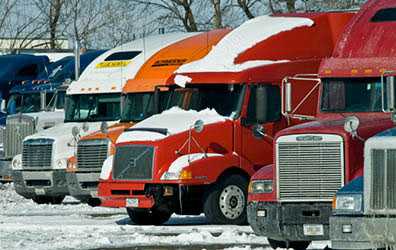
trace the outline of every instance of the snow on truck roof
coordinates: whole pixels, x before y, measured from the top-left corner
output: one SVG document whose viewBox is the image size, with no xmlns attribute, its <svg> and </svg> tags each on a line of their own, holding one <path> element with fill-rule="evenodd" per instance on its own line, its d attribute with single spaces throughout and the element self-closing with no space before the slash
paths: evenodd
<svg viewBox="0 0 396 250">
<path fill-rule="evenodd" d="M 396 70 L 396 10 L 396 0 L 369 0 L 361 9 L 349 23 L 338 43 L 331 58 L 324 60 L 321 66 L 320 73 L 321 77 L 357 77 L 361 76 L 370 77 L 377 77 L 383 74 L 384 71 L 392 71 Z"/>
<path fill-rule="evenodd" d="M 110 50 L 98 57 L 91 63 L 88 66 L 77 81 L 72 82 L 67 91 L 68 94 L 82 94 L 105 93 L 114 93 L 121 92 L 123 87 L 128 79 L 134 78 L 136 74 L 144 63 L 148 59 L 154 54 L 163 48 L 173 43 L 192 36 L 198 33 L 170 33 L 168 34 L 152 36 L 145 38 L 132 41 Z"/>
<path fill-rule="evenodd" d="M 249 20 L 228 34 L 202 59 L 182 66 L 175 73 L 192 72 L 235 72 L 257 66 L 265 65 L 278 62 L 277 61 L 265 60 L 260 60 L 248 61 L 241 63 L 235 63 L 235 61 L 240 54 L 253 47 L 258 43 L 284 31 L 288 31 L 297 27 L 308 26 L 312 26 L 313 22 L 311 19 L 295 17 L 278 17 L 262 16 Z M 284 63 L 284 60 L 279 61 Z"/>
<path fill-rule="evenodd" d="M 268 67 L 267 66 L 283 64 L 295 61 L 312 60 L 318 60 L 330 56 L 333 50 L 335 44 L 342 30 L 354 13 L 349 12 L 347 13 L 329 13 L 301 14 L 297 16 L 289 16 L 285 15 L 279 16 L 262 16 L 249 20 L 225 36 L 203 59 L 182 66 L 176 71 L 175 84 L 182 85 L 190 81 L 193 82 L 204 81 L 209 83 L 211 80 L 205 80 L 201 73 L 212 73 L 212 77 L 217 74 L 221 73 L 223 77 L 229 75 L 229 82 L 238 81 L 249 76 L 242 74 L 250 74 L 249 70 Z"/>
<path fill-rule="evenodd" d="M 223 37 L 231 31 L 230 29 L 218 29 L 211 31 L 197 34 L 174 43 L 162 49 L 156 53 L 149 59 L 146 62 L 140 69 L 134 79 L 129 79 L 123 89 L 124 93 L 154 91 L 155 86 L 162 85 L 166 85 L 173 72 L 181 66 L 204 57 L 211 49 L 213 45 L 217 44 Z"/>
</svg>

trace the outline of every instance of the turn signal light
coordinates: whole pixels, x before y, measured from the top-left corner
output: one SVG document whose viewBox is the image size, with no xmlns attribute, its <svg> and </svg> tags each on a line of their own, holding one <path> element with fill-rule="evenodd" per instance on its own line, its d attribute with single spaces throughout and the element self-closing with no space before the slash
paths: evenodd
<svg viewBox="0 0 396 250">
<path fill-rule="evenodd" d="M 335 210 L 336 208 L 336 196 L 334 196 L 332 200 L 332 209 Z"/>
<path fill-rule="evenodd" d="M 182 180 L 188 180 L 192 179 L 192 173 L 191 171 L 183 170 L 180 172 L 179 179 Z"/>
</svg>

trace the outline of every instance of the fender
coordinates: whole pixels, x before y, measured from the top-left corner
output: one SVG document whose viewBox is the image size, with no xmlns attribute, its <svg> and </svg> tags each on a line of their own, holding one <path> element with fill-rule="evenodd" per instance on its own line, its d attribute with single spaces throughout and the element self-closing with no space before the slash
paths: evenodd
<svg viewBox="0 0 396 250">
<path fill-rule="evenodd" d="M 217 181 L 220 176 L 228 169 L 233 168 L 238 168 L 240 164 L 240 159 L 236 154 L 230 153 L 223 156 L 213 156 L 194 161 L 190 163 L 190 165 L 182 169 L 185 171 L 191 172 L 193 180 L 189 181 L 188 180 L 189 184 L 197 184 L 204 185 L 211 184 Z M 248 175 L 252 175 L 254 173 L 252 165 L 249 169 L 239 168 Z M 184 180 L 182 184 L 187 184 Z"/>
<path fill-rule="evenodd" d="M 267 180 L 273 180 L 274 178 L 274 164 L 270 164 L 262 168 L 255 174 L 253 176 L 250 181 Z M 272 193 L 260 194 L 255 194 L 249 193 L 248 196 L 248 202 L 266 201 L 269 202 L 276 202 L 276 184 L 277 183 L 273 182 L 273 191 Z"/>
</svg>

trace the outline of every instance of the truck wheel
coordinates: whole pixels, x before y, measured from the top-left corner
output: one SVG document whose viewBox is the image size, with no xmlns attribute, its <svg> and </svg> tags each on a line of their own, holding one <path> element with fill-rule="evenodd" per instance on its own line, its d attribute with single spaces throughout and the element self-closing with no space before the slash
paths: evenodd
<svg viewBox="0 0 396 250">
<path fill-rule="evenodd" d="M 52 204 L 57 205 L 61 204 L 65 196 L 57 196 L 53 197 L 49 196 L 36 196 L 32 198 L 33 201 L 38 204 Z"/>
<path fill-rule="evenodd" d="M 171 213 L 166 211 L 162 211 L 155 209 L 143 209 L 127 208 L 127 212 L 132 222 L 138 225 L 160 225 L 168 221 L 171 216 Z"/>
<path fill-rule="evenodd" d="M 280 241 L 272 239 L 268 239 L 270 245 L 273 249 L 282 248 L 292 248 L 295 250 L 306 250 L 310 244 L 312 242 L 306 241 L 294 241 L 288 242 L 284 241 Z"/>
<path fill-rule="evenodd" d="M 247 214 L 246 210 L 248 181 L 246 178 L 240 175 L 231 175 L 222 179 L 211 188 L 210 188 L 205 196 L 204 205 L 203 210 L 208 221 L 213 224 L 230 224 L 239 225 L 247 223 Z"/>
</svg>

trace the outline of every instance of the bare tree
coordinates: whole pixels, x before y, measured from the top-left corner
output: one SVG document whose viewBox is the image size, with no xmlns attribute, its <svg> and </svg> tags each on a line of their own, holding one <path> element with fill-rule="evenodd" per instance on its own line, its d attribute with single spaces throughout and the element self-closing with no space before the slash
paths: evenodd
<svg viewBox="0 0 396 250">
<path fill-rule="evenodd" d="M 214 28 L 222 28 L 222 15 L 221 0 L 211 0 L 212 6 L 213 4 L 214 13 L 213 22 Z"/>
<path fill-rule="evenodd" d="M 191 32 L 198 31 L 198 26 L 196 22 L 192 7 L 195 1 L 193 0 L 131 0 L 138 4 L 145 5 L 145 6 L 154 8 L 158 10 L 164 14 L 159 17 L 163 21 L 170 20 L 174 20 L 178 21 L 182 23 L 184 28 L 187 32 Z"/>
<path fill-rule="evenodd" d="M 254 6 L 254 3 L 258 1 L 241 0 L 237 0 L 237 2 L 239 6 L 242 10 L 246 16 L 246 17 L 250 19 L 254 18 L 254 16 L 251 10 L 252 6 Z"/>
<path fill-rule="evenodd" d="M 52 50 L 59 47 L 57 43 L 58 37 L 64 35 L 64 30 L 58 32 L 58 27 L 59 29 L 60 24 L 65 22 L 63 13 L 64 9 L 65 0 L 35 0 L 35 4 L 40 12 L 42 16 L 42 21 L 43 25 L 47 27 L 49 35 L 49 45 Z"/>
<path fill-rule="evenodd" d="M 70 17 L 65 24 L 67 28 L 67 32 L 69 36 L 78 41 L 85 47 L 91 46 L 91 38 L 103 28 L 114 24 L 112 18 L 107 18 L 114 10 L 114 6 L 112 1 L 100 0 L 70 0 L 65 2 L 66 16 Z"/>
</svg>

